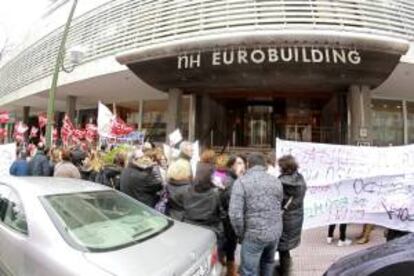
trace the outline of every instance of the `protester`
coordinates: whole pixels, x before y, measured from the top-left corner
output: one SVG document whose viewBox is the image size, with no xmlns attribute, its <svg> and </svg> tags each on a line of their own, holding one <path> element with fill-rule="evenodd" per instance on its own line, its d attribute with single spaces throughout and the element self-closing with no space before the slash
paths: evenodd
<svg viewBox="0 0 414 276">
<path fill-rule="evenodd" d="M 175 202 L 178 202 L 183 208 L 183 221 L 189 223 L 207 228 L 215 232 L 218 240 L 218 249 L 222 248 L 223 232 L 222 219 L 224 214 L 221 207 L 219 191 L 215 189 L 211 179 L 213 173 L 213 169 L 205 163 L 197 168 L 195 181 L 193 186 L 188 186 L 186 190 L 175 194 L 173 198 Z"/>
<path fill-rule="evenodd" d="M 79 171 L 77 167 L 71 162 L 72 158 L 71 152 L 69 150 L 65 149 L 61 151 L 61 162 L 58 163 L 55 167 L 54 171 L 54 175 L 55 177 L 59 177 L 72 178 L 81 179 L 81 176 Z"/>
<path fill-rule="evenodd" d="M 261 153 L 254 153 L 249 155 L 247 163 L 248 167 L 246 174 L 236 180 L 233 186 L 232 191 L 229 210 L 229 216 L 235 232 L 242 244 L 241 251 L 241 267 L 240 271 L 242 276 L 264 275 L 265 276 L 273 275 L 273 269 L 274 257 L 282 231 L 282 217 L 281 206 L 283 198 L 283 189 L 280 180 L 266 172 L 267 168 L 265 159 Z"/>
<path fill-rule="evenodd" d="M 340 234 L 340 238 L 337 245 L 340 247 L 344 246 L 348 246 L 352 244 L 352 241 L 346 238 L 346 231 L 347 225 L 345 224 L 340 224 L 339 227 Z M 336 225 L 332 224 L 334 225 L 329 225 L 328 232 L 327 243 L 330 244 L 333 242 L 334 230 L 335 232 Z"/>
<path fill-rule="evenodd" d="M 279 176 L 279 172 L 277 170 L 275 165 L 276 159 L 276 157 L 274 152 L 271 152 L 266 156 L 267 170 L 268 173 L 275 176 Z"/>
<path fill-rule="evenodd" d="M 161 176 L 155 165 L 154 161 L 150 157 L 139 150 L 134 153 L 127 167 L 122 171 L 120 179 L 120 190 L 130 196 L 152 208 L 154 208 L 159 199 L 158 192 L 163 188 Z"/>
<path fill-rule="evenodd" d="M 55 147 L 49 151 L 49 162 L 50 172 L 50 176 L 53 176 L 54 174 L 54 170 L 56 165 L 60 162 L 61 162 L 61 151 L 59 148 Z"/>
<path fill-rule="evenodd" d="M 178 159 L 171 164 L 167 171 L 167 189 L 168 195 L 167 214 L 174 219 L 181 220 L 183 219 L 184 210 L 182 205 L 174 200 L 176 194 L 180 193 L 187 190 L 192 183 L 192 179 L 193 177 L 190 160 L 192 155 L 192 147 L 191 143 L 187 142 L 182 142 L 180 146 L 181 151 Z"/>
<path fill-rule="evenodd" d="M 99 171 L 99 175 L 95 177 L 95 182 L 103 184 L 117 190 L 120 190 L 120 178 L 121 174 L 125 167 L 126 159 L 126 155 L 122 153 L 117 153 L 112 164 L 108 164 L 103 166 L 102 170 Z"/>
<path fill-rule="evenodd" d="M 370 239 L 370 235 L 374 227 L 374 225 L 370 224 L 364 224 L 363 226 L 363 230 L 360 236 L 357 240 L 357 244 L 364 244 L 368 243 Z"/>
<path fill-rule="evenodd" d="M 221 154 L 216 158 L 215 163 L 215 169 L 212 177 L 213 179 L 213 184 L 220 189 L 225 189 L 224 183 L 227 177 L 228 172 L 227 169 L 227 163 L 229 159 L 229 156 L 225 154 Z"/>
<path fill-rule="evenodd" d="M 45 153 L 45 147 L 43 143 L 39 143 L 36 149 L 36 151 L 29 163 L 29 175 L 32 176 L 50 176 L 50 168 L 49 161 L 46 156 Z"/>
<path fill-rule="evenodd" d="M 214 166 L 215 161 L 216 157 L 216 154 L 214 150 L 210 149 L 207 149 L 203 151 L 200 156 L 200 162 L 197 164 L 211 164 L 209 165 Z"/>
<path fill-rule="evenodd" d="M 228 173 L 226 178 L 224 182 L 224 189 L 221 194 L 220 198 L 222 207 L 224 212 L 223 225 L 224 231 L 224 235 L 223 250 L 225 254 L 225 261 L 227 269 L 227 276 L 237 276 L 237 270 L 235 260 L 235 253 L 237 245 L 237 237 L 235 233 L 231 224 L 230 219 L 228 214 L 231 194 L 233 185 L 237 178 L 241 177 L 245 172 L 246 166 L 244 158 L 240 156 L 235 155 L 230 157 L 227 163 Z M 224 259 L 220 262 L 224 263 Z"/>
<path fill-rule="evenodd" d="M 29 165 L 27 161 L 27 156 L 25 152 L 24 151 L 20 151 L 17 155 L 17 159 L 13 162 L 9 170 L 10 175 L 17 176 L 28 176 L 29 174 Z"/>
<path fill-rule="evenodd" d="M 280 239 L 278 248 L 280 264 L 279 270 L 279 274 L 283 276 L 290 274 L 291 266 L 291 261 L 290 250 L 291 250 L 299 246 L 301 240 L 301 236 L 304 217 L 304 199 L 306 191 L 306 184 L 303 176 L 298 171 L 298 165 L 292 155 L 287 155 L 280 158 L 278 162 L 280 170 L 280 174 L 279 178 L 283 186 L 283 191 L 284 195 L 282 204 L 284 212 L 283 213 L 283 231 Z"/>
<path fill-rule="evenodd" d="M 80 168 L 82 179 L 92 181 L 96 182 L 98 174 L 100 173 L 103 167 L 103 163 L 100 152 L 99 151 L 91 150 L 88 155 L 83 162 L 83 164 Z"/>
<path fill-rule="evenodd" d="M 87 154 L 82 148 L 82 144 L 79 142 L 77 142 L 75 146 L 72 150 L 71 153 L 72 159 L 72 163 L 78 168 L 82 166 L 83 162 L 87 156 Z"/>
</svg>

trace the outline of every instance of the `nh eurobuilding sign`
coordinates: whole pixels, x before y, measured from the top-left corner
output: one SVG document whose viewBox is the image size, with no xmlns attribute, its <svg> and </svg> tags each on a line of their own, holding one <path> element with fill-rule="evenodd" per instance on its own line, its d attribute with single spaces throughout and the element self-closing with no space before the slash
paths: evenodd
<svg viewBox="0 0 414 276">
<path fill-rule="evenodd" d="M 330 64 L 357 65 L 361 63 L 361 55 L 359 51 L 355 49 L 340 49 L 329 47 L 324 48 L 304 47 L 264 47 L 266 48 L 244 49 L 228 49 L 217 51 L 213 51 L 202 58 L 202 53 L 181 54 L 177 56 L 177 68 L 180 70 L 200 68 L 204 66 L 220 66 L 243 65 L 254 65 L 284 63 L 307 63 L 314 64 L 323 63 Z"/>
</svg>

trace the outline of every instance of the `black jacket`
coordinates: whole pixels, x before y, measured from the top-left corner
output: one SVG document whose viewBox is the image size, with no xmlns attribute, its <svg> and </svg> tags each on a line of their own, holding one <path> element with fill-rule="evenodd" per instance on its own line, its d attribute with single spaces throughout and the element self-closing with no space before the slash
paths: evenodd
<svg viewBox="0 0 414 276">
<path fill-rule="evenodd" d="M 157 168 L 152 166 L 147 168 L 141 168 L 131 164 L 126 168 L 125 168 L 121 174 L 120 181 L 120 190 L 128 195 L 149 206 L 154 208 L 159 199 L 158 193 L 162 188 L 162 182 L 161 177 Z"/>
<path fill-rule="evenodd" d="M 182 221 L 183 220 L 184 210 L 182 203 L 182 202 L 177 201 L 177 195 L 183 193 L 187 192 L 189 188 L 192 184 L 190 181 L 181 181 L 169 180 L 166 187 L 167 193 L 168 194 L 167 213 L 171 218 Z"/>
<path fill-rule="evenodd" d="M 209 229 L 214 231 L 217 235 L 221 235 L 223 232 L 222 222 L 223 216 L 223 212 L 221 206 L 219 192 L 214 187 L 208 190 L 202 191 L 197 191 L 195 187 L 193 186 L 187 188 L 187 191 L 180 193 L 175 196 L 175 201 L 181 203 L 184 209 L 183 221 L 193 224 L 205 227 Z"/>
<path fill-rule="evenodd" d="M 281 175 L 279 178 L 282 183 L 284 195 L 282 207 L 286 206 L 290 198 L 292 199 L 290 204 L 284 212 L 283 217 L 283 230 L 282 235 L 279 242 L 279 250 L 290 250 L 295 248 L 300 245 L 302 228 L 304 217 L 304 199 L 307 187 L 304 179 L 302 175 L 296 172 L 291 175 Z"/>
</svg>

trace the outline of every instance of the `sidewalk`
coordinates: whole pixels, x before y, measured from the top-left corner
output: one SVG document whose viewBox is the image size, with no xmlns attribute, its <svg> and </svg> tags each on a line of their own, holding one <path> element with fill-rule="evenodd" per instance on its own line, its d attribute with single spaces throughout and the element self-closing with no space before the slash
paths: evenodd
<svg viewBox="0 0 414 276">
<path fill-rule="evenodd" d="M 328 269 L 331 264 L 341 257 L 366 248 L 386 242 L 383 234 L 383 228 L 377 227 L 371 234 L 371 241 L 365 245 L 361 245 L 353 244 L 347 247 L 338 247 L 337 242 L 339 234 L 339 226 L 335 230 L 335 239 L 333 243 L 329 245 L 326 243 L 327 227 L 304 231 L 302 235 L 302 243 L 300 247 L 292 251 L 293 261 L 293 271 L 292 276 L 316 276 L 321 275 Z M 347 230 L 347 237 L 355 241 L 362 229 L 362 225 L 350 225 Z"/>
</svg>

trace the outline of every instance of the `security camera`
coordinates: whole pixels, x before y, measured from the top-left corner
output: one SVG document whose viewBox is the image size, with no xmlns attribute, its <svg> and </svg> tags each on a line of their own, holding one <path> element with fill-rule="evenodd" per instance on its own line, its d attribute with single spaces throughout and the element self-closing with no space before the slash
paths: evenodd
<svg viewBox="0 0 414 276">
<path fill-rule="evenodd" d="M 73 47 L 68 50 L 68 54 L 70 63 L 76 66 L 80 64 L 84 58 L 86 54 L 86 50 L 84 47 L 78 46 L 74 46 L 76 47 Z"/>
</svg>

